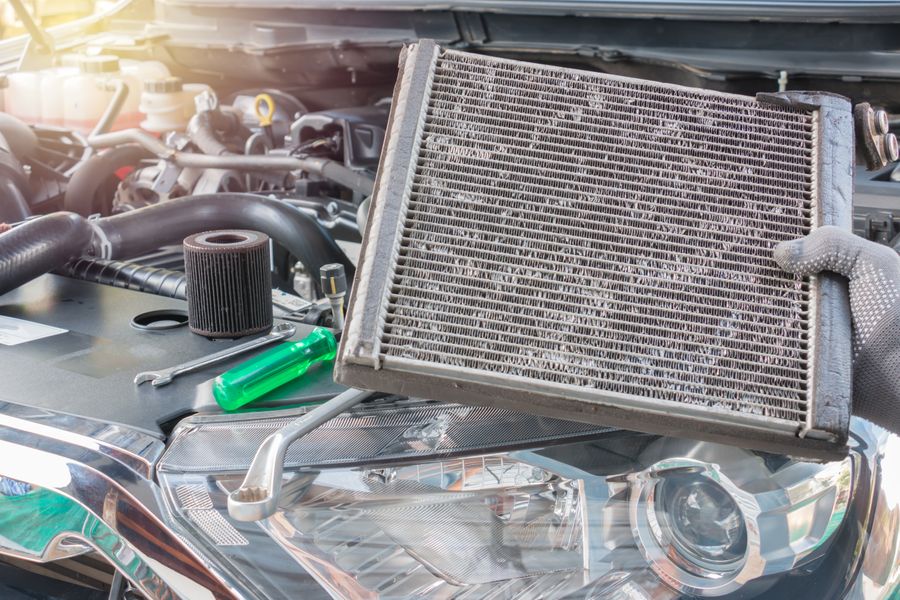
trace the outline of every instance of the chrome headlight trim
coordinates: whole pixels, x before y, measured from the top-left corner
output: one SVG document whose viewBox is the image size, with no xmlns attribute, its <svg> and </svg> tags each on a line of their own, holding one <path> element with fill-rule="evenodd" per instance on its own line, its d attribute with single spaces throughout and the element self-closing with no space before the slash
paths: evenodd
<svg viewBox="0 0 900 600">
<path fill-rule="evenodd" d="M 285 457 L 285 468 L 326 468 L 402 461 L 409 462 L 445 457 L 565 444 L 596 438 L 614 429 L 492 408 L 414 400 L 379 400 L 352 409 L 327 422 L 290 446 Z M 231 415 L 196 415 L 183 419 L 172 433 L 168 447 L 158 466 L 160 472 L 246 472 L 262 440 L 296 418 L 309 412 L 312 406 L 282 410 Z M 215 454 L 207 451 L 212 445 L 220 448 Z"/>
<path fill-rule="evenodd" d="M 148 598 L 244 598 L 233 575 L 223 571 L 199 552 L 166 522 L 158 486 L 149 478 L 156 461 L 163 451 L 162 441 L 139 431 L 116 425 L 109 425 L 83 418 L 0 401 L 0 476 L 26 484 L 19 499 L 19 539 L 0 538 L 0 553 L 38 562 L 52 561 L 79 553 L 89 547 L 101 554 Z M 42 534 L 30 536 L 30 529 Z M 61 518 L 60 509 L 68 518 Z"/>
<path fill-rule="evenodd" d="M 714 458 L 709 444 L 689 443 L 693 448 L 683 448 L 683 455 L 659 460 L 641 472 L 629 475 L 630 491 L 629 511 L 633 534 L 641 550 L 654 572 L 669 585 L 682 593 L 710 597 L 728 594 L 761 577 L 791 570 L 823 549 L 842 521 L 848 507 L 853 479 L 852 458 L 825 464 L 789 463 L 780 470 L 771 470 L 762 457 L 743 450 L 717 446 Z M 678 552 L 674 544 L 666 543 L 668 535 L 656 516 L 656 495 L 660 482 L 669 475 L 690 473 L 706 478 L 723 488 L 737 505 L 743 516 L 747 539 L 745 555 L 740 559 L 719 569 L 695 563 Z"/>
<path fill-rule="evenodd" d="M 158 539 L 152 544 L 159 548 L 166 540 L 192 558 L 199 558 L 214 577 L 225 583 L 237 597 L 254 597 L 262 589 L 271 589 L 268 585 L 259 588 L 244 579 L 242 573 L 218 561 L 222 557 L 204 551 L 193 532 L 172 515 L 161 497 L 174 490 L 159 489 L 145 474 L 148 466 L 151 470 L 163 446 L 159 440 L 136 431 L 48 411 L 41 411 L 15 404 L 0 403 L 0 438 L 19 447 L 4 454 L 0 474 L 32 481 L 33 486 L 52 483 L 36 469 L 23 470 L 20 448 L 43 451 L 60 457 L 61 462 L 73 465 L 80 481 L 90 480 L 108 487 L 92 486 L 89 497 L 82 494 L 89 488 L 79 489 L 72 497 L 92 509 L 104 524 L 113 527 L 118 535 L 116 547 L 123 552 L 144 547 L 154 541 L 132 537 L 140 530 L 121 527 L 134 523 L 135 509 L 152 520 L 160 518 L 174 538 Z M 883 492 L 893 471 L 877 466 L 885 453 L 896 460 L 898 445 L 885 446 L 884 435 L 874 435 L 864 423 L 857 422 L 855 428 L 861 436 L 852 453 L 854 468 L 847 474 L 854 491 L 846 525 L 837 530 L 842 515 L 835 511 L 829 523 L 832 531 L 802 558 L 784 560 L 784 570 L 790 570 L 789 564 L 805 564 L 820 554 L 830 570 L 824 574 L 826 580 L 840 587 L 843 581 L 857 591 L 862 581 L 874 581 L 886 589 L 896 582 L 895 569 L 888 569 L 886 581 L 881 570 L 871 575 L 859 570 L 865 544 L 859 539 L 873 523 L 886 523 L 885 518 L 873 517 L 869 511 L 876 506 L 889 512 L 897 508 Z M 740 462 L 749 456 L 745 451 L 717 446 L 714 452 L 691 441 L 665 439 L 652 444 L 666 452 L 641 452 L 641 464 L 650 466 L 669 456 L 682 456 L 714 464 L 731 477 L 736 485 L 746 487 L 748 479 L 741 474 Z M 602 541 L 614 538 L 634 543 L 628 521 L 630 482 L 623 477 L 607 491 L 615 492 L 624 518 L 622 531 L 588 536 L 584 543 L 592 547 L 584 567 L 590 572 L 604 568 L 602 564 L 611 559 Z M 586 497 L 595 500 L 585 511 L 590 531 L 599 533 L 610 507 L 606 486 L 601 476 L 579 473 L 575 466 L 566 475 L 584 477 Z M 140 587 L 150 587 L 152 579 L 178 590 L 186 583 L 185 576 L 191 565 L 182 563 L 174 572 L 153 560 L 142 573 L 149 578 Z M 287 573 L 293 589 L 301 589 L 303 597 L 317 598 L 328 595 L 309 575 L 298 570 Z M 260 556 L 260 577 L 268 577 L 269 552 L 274 544 L 266 534 L 258 529 L 248 531 L 257 537 L 250 542 L 254 554 Z M 74 535 L 56 540 L 56 551 L 64 544 L 72 548 L 55 555 L 54 544 L 49 544 L 43 557 L 30 556 L 32 560 L 51 560 L 84 549 L 84 536 Z M 768 467 L 768 476 L 781 482 L 778 489 L 784 489 L 784 482 L 803 480 L 796 464 L 776 457 L 782 467 Z M 877 526 L 871 532 L 874 547 L 881 548 L 886 543 L 896 550 L 896 530 Z M 621 579 L 621 586 L 633 586 L 631 577 L 617 572 L 596 580 L 595 585 Z M 514 453 L 531 464 L 543 464 L 542 455 L 527 452 Z M 804 465 L 813 479 L 822 477 L 822 465 Z M 653 579 L 640 585 L 663 585 L 648 569 L 645 576 Z M 194 417 L 196 421 L 227 422 L 226 418 Z M 117 498 L 117 506 L 105 503 L 99 512 L 98 500 Z M 126 520 L 121 519 L 123 502 L 129 506 Z M 547 466 L 562 469 L 562 465 L 548 458 Z M 795 490 L 790 496 L 798 500 L 806 493 Z M 618 597 L 617 586 L 611 586 L 610 597 Z M 808 539 L 802 539 L 801 546 L 815 545 Z M 68 494 L 73 489 L 59 488 L 59 493 Z M 271 545 L 257 546 L 262 539 Z M 196 571 L 192 576 L 203 579 Z M 417 456 L 415 462 L 427 459 Z"/>
<path fill-rule="evenodd" d="M 350 527 L 348 501 L 340 494 L 333 498 L 324 491 L 340 484 L 356 490 L 348 481 L 374 480 L 390 485 L 401 470 L 421 468 L 423 474 L 439 468 L 441 473 L 455 471 L 451 462 L 468 474 L 464 464 L 505 457 L 577 482 L 583 528 L 581 532 L 582 564 L 591 586 L 621 573 L 623 566 L 640 564 L 643 590 L 654 585 L 703 596 L 716 596 L 737 590 L 751 594 L 761 594 L 800 564 L 826 553 L 828 543 L 845 517 L 852 482 L 851 459 L 829 465 L 800 463 L 783 456 L 763 456 L 734 447 L 658 437 L 649 444 L 635 444 L 629 471 L 594 470 L 590 461 L 577 450 L 569 456 L 563 446 L 556 449 L 524 450 L 450 458 L 438 451 L 426 456 L 413 452 L 405 461 L 392 454 L 385 460 L 372 458 L 364 465 L 342 462 L 321 468 L 322 456 L 315 456 L 316 467 L 292 466 L 278 515 L 261 524 L 267 539 L 251 541 L 242 523 L 230 523 L 237 530 L 226 536 L 221 520 L 214 526 L 199 519 L 194 491 L 204 496 L 205 511 L 227 515 L 220 503 L 241 478 L 231 470 L 201 473 L 188 461 L 178 468 L 164 456 L 158 472 L 170 509 L 214 551 L 239 564 L 273 543 L 333 593 L 354 595 L 344 588 L 357 579 L 347 555 L 337 559 L 318 547 L 316 523 L 323 522 L 347 535 L 327 541 L 369 558 L 386 553 L 377 540 L 395 538 L 385 530 L 365 533 L 357 520 Z M 666 474 L 687 472 L 708 478 L 728 494 L 739 508 L 750 538 L 735 546 L 745 554 L 726 569 L 705 578 L 703 571 L 691 573 L 659 544 L 653 557 L 647 555 L 660 536 L 641 538 L 651 528 L 631 525 L 649 512 L 634 505 L 647 502 L 632 495 L 635 489 L 652 490 Z M 387 438 L 420 439 L 426 428 L 444 431 L 427 409 L 421 414 L 423 427 L 397 422 L 398 415 L 375 410 L 364 427 L 379 427 L 379 418 L 397 427 Z M 407 497 L 407 492 L 387 492 L 388 504 L 408 502 L 418 510 L 424 505 Z M 404 552 L 433 566 L 428 572 L 441 571 L 418 548 Z M 234 543 L 234 533 L 243 534 L 249 543 Z M 470 525 L 467 512 L 458 515 L 461 525 Z M 389 577 L 390 573 L 366 573 L 366 577 Z M 601 443 L 599 439 L 585 443 L 584 449 Z M 185 436 L 199 435 L 196 429 L 184 431 Z M 458 538 L 437 536 L 459 545 Z M 324 578 L 338 577 L 328 585 Z M 262 586 L 280 585 L 262 581 Z M 275 571 L 288 572 L 286 565 Z"/>
</svg>

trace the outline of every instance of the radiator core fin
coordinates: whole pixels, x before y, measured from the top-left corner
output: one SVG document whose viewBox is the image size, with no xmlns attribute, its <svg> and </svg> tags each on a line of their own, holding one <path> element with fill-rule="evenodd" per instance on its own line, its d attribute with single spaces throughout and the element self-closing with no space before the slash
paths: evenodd
<svg viewBox="0 0 900 600">
<path fill-rule="evenodd" d="M 336 368 L 341 381 L 352 385 L 463 402 L 488 403 L 542 413 L 657 432 L 668 416 L 694 436 L 743 437 L 747 446 L 771 438 L 815 452 L 839 447 L 845 441 L 849 410 L 848 382 L 823 379 L 823 359 L 849 370 L 849 349 L 817 353 L 818 330 L 848 321 L 832 301 L 822 306 L 819 277 L 811 280 L 783 273 L 772 259 L 773 246 L 850 213 L 845 199 L 822 186 L 822 153 L 831 132 L 821 123 L 823 109 L 804 102 L 777 102 L 445 50 L 433 51 L 422 41 L 405 58 L 428 65 L 427 83 L 411 99 L 401 83 L 395 95 L 395 111 L 418 106 L 417 130 L 386 144 L 386 152 L 404 154 L 412 169 L 402 194 L 377 184 L 372 210 L 379 228 L 367 232 L 355 294 L 367 295 L 366 307 L 351 301 L 348 326 Z M 821 420 L 815 401 L 826 393 L 830 411 L 845 397 L 844 415 Z M 392 242 L 391 252 L 375 264 L 374 244 Z M 840 104 L 829 95 L 829 117 L 840 113 Z M 381 171 L 379 183 L 392 176 Z"/>
</svg>

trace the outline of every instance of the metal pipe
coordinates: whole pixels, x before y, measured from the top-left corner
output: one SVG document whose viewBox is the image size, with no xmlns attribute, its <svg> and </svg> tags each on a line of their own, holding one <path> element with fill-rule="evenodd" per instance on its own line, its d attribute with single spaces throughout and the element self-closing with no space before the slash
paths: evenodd
<svg viewBox="0 0 900 600">
<path fill-rule="evenodd" d="M 124 81 L 116 79 L 105 83 L 104 88 L 107 90 L 112 89 L 113 95 L 103 114 L 91 132 L 89 137 L 106 133 L 111 127 L 120 114 L 121 110 L 129 95 L 130 90 L 128 86 Z"/>
<path fill-rule="evenodd" d="M 175 150 L 167 146 L 158 139 L 138 129 L 128 129 L 96 135 L 91 135 L 86 142 L 94 149 L 112 147 L 132 143 L 137 143 L 156 156 L 165 159 L 170 157 L 176 153 Z"/>
<path fill-rule="evenodd" d="M 367 196 L 371 194 L 374 188 L 374 179 L 367 175 L 350 169 L 335 161 L 316 157 L 296 157 L 284 155 L 214 155 L 180 152 L 168 147 L 159 140 L 137 129 L 119 131 L 90 136 L 87 143 L 94 148 L 111 147 L 131 143 L 139 144 L 161 159 L 168 160 L 182 168 L 221 169 L 240 171 L 302 171 L 315 174 L 350 188 Z"/>
<path fill-rule="evenodd" d="M 213 155 L 177 152 L 172 158 L 176 165 L 183 167 L 189 167 L 205 169 L 225 169 L 239 171 L 289 171 L 300 170 L 318 173 L 318 170 L 310 169 L 308 164 L 304 160 L 288 156 L 258 155 Z"/>
</svg>

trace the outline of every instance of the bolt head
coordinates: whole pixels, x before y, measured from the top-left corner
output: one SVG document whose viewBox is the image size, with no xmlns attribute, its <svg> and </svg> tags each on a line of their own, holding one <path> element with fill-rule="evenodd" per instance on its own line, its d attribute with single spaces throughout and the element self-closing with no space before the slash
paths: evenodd
<svg viewBox="0 0 900 600">
<path fill-rule="evenodd" d="M 882 109 L 874 111 L 874 122 L 875 128 L 878 134 L 884 135 L 889 132 L 889 122 L 888 113 Z"/>
<path fill-rule="evenodd" d="M 329 216 L 333 217 L 339 214 L 340 210 L 339 205 L 335 202 L 331 202 L 326 205 L 326 210 Z"/>
<path fill-rule="evenodd" d="M 888 162 L 896 162 L 900 157 L 900 144 L 898 144 L 898 140 L 895 134 L 889 132 L 884 139 L 884 150 Z"/>
</svg>

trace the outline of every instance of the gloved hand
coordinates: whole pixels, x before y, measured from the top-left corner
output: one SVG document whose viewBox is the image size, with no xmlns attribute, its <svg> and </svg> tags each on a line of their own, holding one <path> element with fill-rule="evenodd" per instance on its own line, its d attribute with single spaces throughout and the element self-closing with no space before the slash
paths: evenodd
<svg viewBox="0 0 900 600">
<path fill-rule="evenodd" d="M 826 270 L 848 277 L 853 328 L 853 414 L 863 417 L 900 435 L 900 256 L 892 248 L 865 240 L 837 227 L 825 226 L 817 229 L 805 238 L 781 243 L 775 248 L 774 258 L 785 271 L 806 276 Z"/>
</svg>

